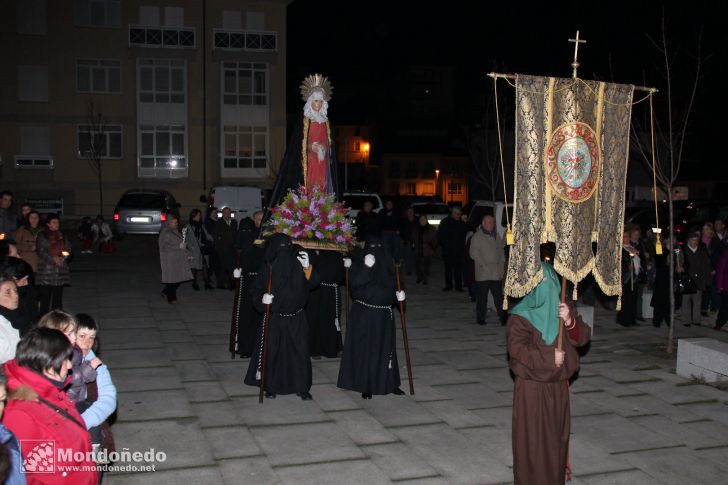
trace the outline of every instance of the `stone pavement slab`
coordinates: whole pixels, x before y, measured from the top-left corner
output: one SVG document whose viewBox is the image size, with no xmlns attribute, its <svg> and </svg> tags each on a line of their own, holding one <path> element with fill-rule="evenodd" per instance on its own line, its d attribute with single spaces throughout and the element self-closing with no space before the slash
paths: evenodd
<svg viewBox="0 0 728 485">
<path fill-rule="evenodd" d="M 363 401 L 357 393 L 335 388 L 340 359 L 313 359 L 313 401 L 303 402 L 295 396 L 283 396 L 258 404 L 258 389 L 242 383 L 249 359 L 230 359 L 227 344 L 232 293 L 228 291 L 193 292 L 186 283 L 179 290 L 179 305 L 168 305 L 160 296 L 156 238 L 124 238 L 115 256 L 84 255 L 73 261 L 71 286 L 64 295 L 70 311 L 91 313 L 100 322 L 101 358 L 108 365 L 119 392 L 115 435 L 118 448 L 163 450 L 169 458 L 150 473 L 113 472 L 104 477 L 107 484 L 145 484 L 213 483 L 262 485 L 288 483 L 423 484 L 512 483 L 511 410 L 513 382 L 507 368 L 504 327 L 498 326 L 495 312 L 489 312 L 486 327 L 474 324 L 474 307 L 465 294 L 440 291 L 439 285 L 419 286 L 407 277 L 408 325 L 416 395 L 376 397 Z M 614 324 L 614 312 L 595 307 L 596 333 L 571 392 L 572 425 L 571 454 L 575 484 L 722 483 L 728 471 L 728 393 L 675 375 L 675 357 L 664 354 L 665 330 L 646 325 L 626 329 Z M 677 337 L 728 340 L 728 332 L 715 332 L 707 327 L 676 327 Z M 397 330 L 399 361 L 404 364 L 401 336 Z M 406 369 L 401 367 L 402 389 L 407 390 Z M 436 260 L 432 271 L 439 276 L 443 266 Z"/>
</svg>

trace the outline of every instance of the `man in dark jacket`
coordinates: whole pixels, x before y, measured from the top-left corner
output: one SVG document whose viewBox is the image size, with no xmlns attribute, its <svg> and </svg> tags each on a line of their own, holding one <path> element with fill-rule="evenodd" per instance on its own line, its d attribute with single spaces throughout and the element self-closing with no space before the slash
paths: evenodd
<svg viewBox="0 0 728 485">
<path fill-rule="evenodd" d="M 218 264 L 216 276 L 218 289 L 233 289 L 233 271 L 235 263 L 235 247 L 237 228 L 237 222 L 231 218 L 231 209 L 226 207 L 222 211 L 222 218 L 215 223 L 213 236 L 214 238 L 215 251 L 218 258 Z"/>
<path fill-rule="evenodd" d="M 701 321 L 701 308 L 702 294 L 706 289 L 711 280 L 711 264 L 708 252 L 704 245 L 700 244 L 701 232 L 692 232 L 689 236 L 687 245 L 684 250 L 685 270 L 688 274 L 690 278 L 695 284 L 697 291 L 696 293 L 683 295 L 682 317 L 684 326 L 690 326 L 691 324 L 700 325 Z"/>
<path fill-rule="evenodd" d="M 400 232 L 400 219 L 392 200 L 386 200 L 384 209 L 379 214 L 381 222 L 382 232 L 382 239 L 386 249 L 390 256 L 396 264 L 400 259 L 400 253 L 399 248 L 401 243 Z"/>
<path fill-rule="evenodd" d="M 365 241 L 369 237 L 380 237 L 382 232 L 380 219 L 378 214 L 372 212 L 373 204 L 371 200 L 366 200 L 363 204 L 361 211 L 357 215 L 355 220 L 356 228 L 356 239 L 361 242 Z"/>
<path fill-rule="evenodd" d="M 465 248 L 465 240 L 468 229 L 467 225 L 461 220 L 462 211 L 459 207 L 455 206 L 451 208 L 450 215 L 442 220 L 438 229 L 438 242 L 442 248 L 442 252 L 445 265 L 445 286 L 442 291 L 451 291 L 454 285 L 455 291 L 462 292 L 462 270 L 464 262 Z"/>
<path fill-rule="evenodd" d="M 400 233 L 403 243 L 403 255 L 405 270 L 407 275 L 411 275 L 414 269 L 415 257 L 415 242 L 416 236 L 419 226 L 418 220 L 412 207 L 408 207 L 406 210 L 405 215 L 401 223 Z"/>
<path fill-rule="evenodd" d="M 0 194 L 0 235 L 1 233 L 0 239 L 5 239 L 12 240 L 14 239 L 17 222 L 17 214 L 13 206 L 13 194 L 8 191 L 2 191 Z"/>
</svg>

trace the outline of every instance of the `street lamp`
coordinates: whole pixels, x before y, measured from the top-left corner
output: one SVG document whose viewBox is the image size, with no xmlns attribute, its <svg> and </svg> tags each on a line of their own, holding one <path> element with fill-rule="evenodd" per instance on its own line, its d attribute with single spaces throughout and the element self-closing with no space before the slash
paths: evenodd
<svg viewBox="0 0 728 485">
<path fill-rule="evenodd" d="M 437 196 L 439 191 L 439 178 L 440 170 L 438 169 L 435 170 L 436 180 L 436 191 L 435 195 Z"/>
</svg>

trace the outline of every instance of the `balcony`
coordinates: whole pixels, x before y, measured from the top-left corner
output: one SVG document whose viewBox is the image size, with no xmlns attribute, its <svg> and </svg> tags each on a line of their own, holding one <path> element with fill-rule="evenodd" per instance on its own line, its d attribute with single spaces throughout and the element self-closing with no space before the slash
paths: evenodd
<svg viewBox="0 0 728 485">
<path fill-rule="evenodd" d="M 129 24 L 129 47 L 163 48 L 195 49 L 195 31 L 194 27 L 175 27 L 134 25 Z"/>
<path fill-rule="evenodd" d="M 277 52 L 277 32 L 273 31 L 257 31 L 243 30 L 213 29 L 214 43 L 214 49 L 236 51 L 273 52 Z"/>
</svg>

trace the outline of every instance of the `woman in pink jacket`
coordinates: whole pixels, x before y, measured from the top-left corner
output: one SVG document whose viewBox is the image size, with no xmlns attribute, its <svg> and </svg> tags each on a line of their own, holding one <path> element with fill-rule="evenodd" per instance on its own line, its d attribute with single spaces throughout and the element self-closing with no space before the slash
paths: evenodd
<svg viewBox="0 0 728 485">
<path fill-rule="evenodd" d="M 63 390 L 69 380 L 68 372 L 71 368 L 72 345 L 62 332 L 47 328 L 35 328 L 26 334 L 18 345 L 16 358 L 4 364 L 4 369 L 7 376 L 9 393 L 3 423 L 17 438 L 21 444 L 26 479 L 28 484 L 63 484 L 94 485 L 99 482 L 96 467 L 92 459 L 91 441 L 85 425 L 75 406 Z"/>
</svg>

